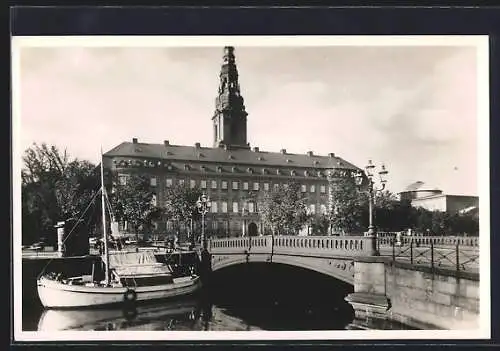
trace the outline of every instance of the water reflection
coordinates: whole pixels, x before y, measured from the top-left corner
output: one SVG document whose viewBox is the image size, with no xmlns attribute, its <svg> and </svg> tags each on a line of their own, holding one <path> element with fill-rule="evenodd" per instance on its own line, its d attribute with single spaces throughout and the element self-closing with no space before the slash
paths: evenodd
<svg viewBox="0 0 500 351">
<path fill-rule="evenodd" d="M 156 304 L 132 306 L 124 308 L 91 309 L 83 310 L 45 310 L 40 317 L 38 325 L 38 331 L 82 330 L 143 330 L 172 330 L 175 324 L 181 323 L 188 324 L 195 321 L 197 317 L 198 304 L 196 300 L 188 300 Z"/>
<path fill-rule="evenodd" d="M 256 326 L 248 324 L 242 319 L 228 314 L 225 308 L 221 308 L 204 301 L 193 299 L 174 302 L 166 302 L 123 308 L 93 309 L 81 310 L 44 310 L 39 319 L 37 331 L 50 331 L 50 332 L 66 330 L 83 331 L 98 331 L 137 330 L 147 331 L 172 330 L 180 331 L 184 330 L 199 331 L 217 330 L 221 331 L 234 330 L 262 330 Z"/>
</svg>

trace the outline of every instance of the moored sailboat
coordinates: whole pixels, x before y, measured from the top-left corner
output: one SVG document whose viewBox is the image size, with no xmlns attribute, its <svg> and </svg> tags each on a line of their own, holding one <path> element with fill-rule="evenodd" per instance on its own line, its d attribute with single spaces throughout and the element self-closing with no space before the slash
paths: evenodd
<svg viewBox="0 0 500 351">
<path fill-rule="evenodd" d="M 188 275 L 176 275 L 170 265 L 157 262 L 155 255 L 151 252 L 146 251 L 138 252 L 118 252 L 110 253 L 108 246 L 106 220 L 106 211 L 105 201 L 106 191 L 104 185 L 102 153 L 101 155 L 101 190 L 103 237 L 104 248 L 103 263 L 105 271 L 103 280 L 95 279 L 94 271 L 90 274 L 66 278 L 62 278 L 60 274 L 54 273 L 43 275 L 37 281 L 38 295 L 43 306 L 47 308 L 80 308 L 125 303 L 133 303 L 137 301 L 149 301 L 159 299 L 165 299 L 192 294 L 201 287 L 201 279 L 192 269 Z"/>
</svg>

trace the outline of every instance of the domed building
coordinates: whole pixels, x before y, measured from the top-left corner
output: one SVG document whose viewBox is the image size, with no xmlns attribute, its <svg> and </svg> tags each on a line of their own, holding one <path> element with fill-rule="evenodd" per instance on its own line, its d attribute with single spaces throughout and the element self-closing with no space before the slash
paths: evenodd
<svg viewBox="0 0 500 351">
<path fill-rule="evenodd" d="M 479 198 L 476 196 L 443 194 L 445 193 L 437 187 L 428 185 L 422 181 L 416 181 L 406 187 L 403 191 L 399 193 L 400 199 L 410 201 L 413 207 L 420 207 L 432 211 L 440 211 L 452 213 L 458 213 L 462 214 L 477 211 L 479 204 Z"/>
<path fill-rule="evenodd" d="M 444 193 L 439 188 L 425 184 L 423 181 L 417 181 L 407 186 L 401 193 L 400 191 L 399 195 L 401 200 L 409 200 L 425 198 L 431 196 L 438 195 Z"/>
</svg>

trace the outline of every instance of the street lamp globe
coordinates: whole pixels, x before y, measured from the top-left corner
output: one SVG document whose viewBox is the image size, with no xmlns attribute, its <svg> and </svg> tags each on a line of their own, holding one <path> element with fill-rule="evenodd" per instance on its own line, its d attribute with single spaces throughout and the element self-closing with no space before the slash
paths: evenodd
<svg viewBox="0 0 500 351">
<path fill-rule="evenodd" d="M 373 177 L 373 171 L 375 167 L 375 166 L 372 162 L 372 160 L 369 160 L 367 165 L 365 166 L 366 174 L 369 178 Z"/>
</svg>

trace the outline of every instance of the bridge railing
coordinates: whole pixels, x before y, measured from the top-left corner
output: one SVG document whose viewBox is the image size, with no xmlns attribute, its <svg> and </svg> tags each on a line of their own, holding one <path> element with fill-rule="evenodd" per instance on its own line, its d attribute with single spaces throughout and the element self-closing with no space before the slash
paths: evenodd
<svg viewBox="0 0 500 351">
<path fill-rule="evenodd" d="M 408 245 L 412 243 L 416 246 L 430 246 L 431 244 L 435 246 L 446 246 L 453 247 L 457 245 L 464 247 L 479 248 L 479 237 L 469 237 L 447 236 L 408 236 L 400 235 L 399 240 L 395 234 L 391 236 L 387 235 L 383 236 L 378 236 L 377 234 L 378 239 L 377 239 L 379 247 L 386 246 L 391 246 L 393 241 L 402 245 Z"/>
<path fill-rule="evenodd" d="M 453 245 L 441 245 L 442 241 L 437 241 L 438 245 L 435 245 L 433 240 L 429 240 L 429 244 L 420 245 L 419 241 L 409 240 L 407 241 L 403 240 L 399 243 L 393 240 L 389 249 L 391 251 L 392 261 L 406 262 L 415 265 L 419 265 L 430 266 L 431 270 L 439 268 L 456 271 L 478 272 L 479 268 L 479 251 L 477 247 L 466 245 L 461 245 L 460 241 L 455 241 Z"/>
<path fill-rule="evenodd" d="M 317 236 L 308 237 L 288 236 L 276 236 L 274 239 L 274 253 L 279 254 L 288 254 L 328 256 L 368 256 L 372 255 L 372 239 L 368 237 L 358 236 L 334 236 L 336 237 L 328 236 L 323 237 Z"/>
<path fill-rule="evenodd" d="M 369 237 L 357 236 L 327 236 L 323 237 L 319 236 L 304 237 L 298 236 L 278 236 L 266 236 L 247 238 L 232 238 L 214 239 L 210 240 L 210 251 L 215 252 L 240 253 L 268 253 L 279 254 L 319 256 L 368 256 L 373 255 L 373 239 Z"/>
</svg>

